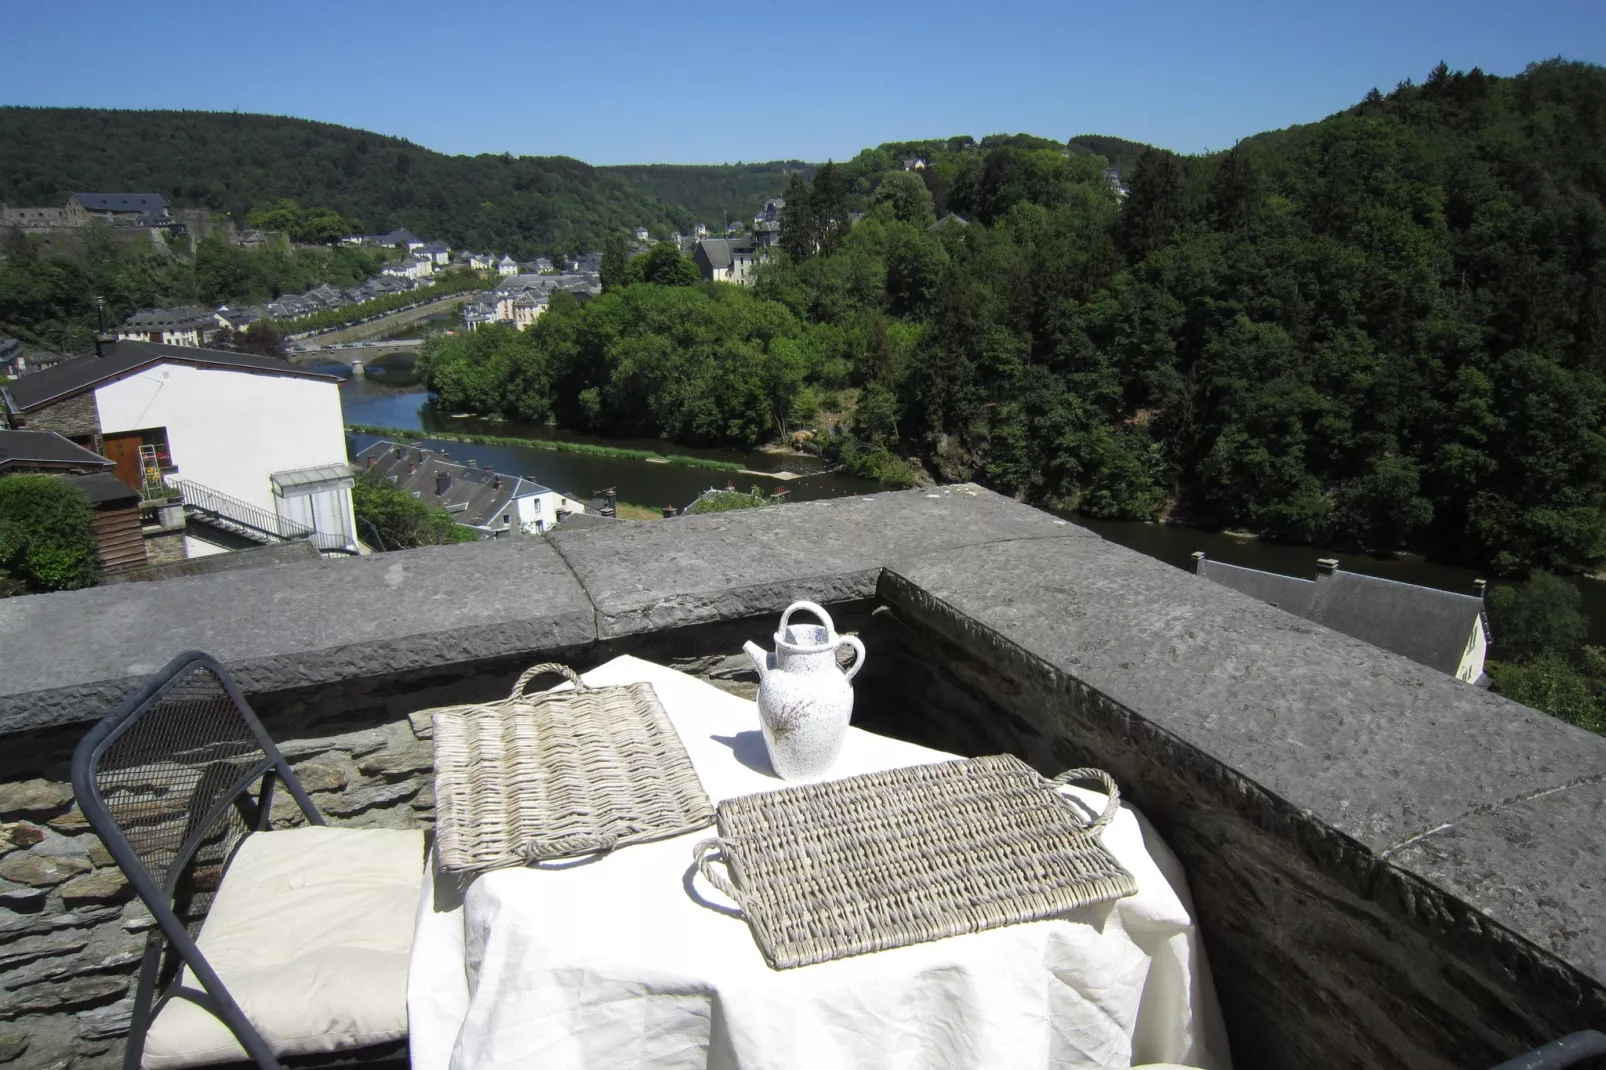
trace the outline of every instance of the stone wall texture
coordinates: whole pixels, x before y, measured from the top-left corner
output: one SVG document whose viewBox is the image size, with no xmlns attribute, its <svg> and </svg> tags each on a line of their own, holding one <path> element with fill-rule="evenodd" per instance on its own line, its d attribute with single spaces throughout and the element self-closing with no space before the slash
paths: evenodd
<svg viewBox="0 0 1606 1070">
<path fill-rule="evenodd" d="M 501 697 L 524 666 L 553 659 L 583 670 L 625 652 L 675 666 L 740 692 L 752 685 L 741 641 L 770 634 L 780 611 L 799 598 L 828 604 L 841 630 L 859 630 L 870 655 L 855 684 L 858 725 L 962 754 L 1015 753 L 1047 774 L 1087 763 L 1108 769 L 1186 865 L 1239 1067 L 1485 1067 L 1573 1030 L 1606 1024 L 1606 740 L 1098 538 L 1083 528 L 974 487 L 956 486 L 386 554 L 0 600 L 0 822 L 0 1062 L 5 1070 L 111 1066 L 145 919 L 75 816 L 65 790 L 68 754 L 85 728 L 180 650 L 205 648 L 229 668 L 333 822 L 425 825 L 432 807 L 421 709 Z"/>
<path fill-rule="evenodd" d="M 28 430 L 53 431 L 68 437 L 87 435 L 99 435 L 100 429 L 97 405 L 93 391 L 88 391 L 26 414 L 25 425 Z"/>
</svg>

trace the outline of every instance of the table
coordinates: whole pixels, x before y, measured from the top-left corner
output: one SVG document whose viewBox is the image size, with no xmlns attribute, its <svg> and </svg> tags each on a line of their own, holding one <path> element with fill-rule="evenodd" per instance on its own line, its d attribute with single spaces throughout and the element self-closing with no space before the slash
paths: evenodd
<svg viewBox="0 0 1606 1070">
<path fill-rule="evenodd" d="M 1226 1042 L 1181 867 L 1144 817 L 1125 803 L 1102 841 L 1138 881 L 1137 895 L 1045 920 L 783 971 L 770 970 L 734 906 L 696 874 L 691 848 L 712 829 L 622 849 L 598 859 L 494 871 L 477 877 L 460 896 L 452 878 L 425 880 L 408 983 L 413 1070 L 639 1067 L 708 1068 L 942 1068 L 1113 1067 L 1166 1063 L 1229 1070 Z M 593 685 L 652 682 L 712 800 L 785 787 L 770 771 L 754 703 L 662 666 L 625 655 L 583 675 Z M 852 729 L 832 777 L 946 760 L 952 755 Z M 1097 814 L 1106 797 L 1089 789 L 1069 789 Z"/>
</svg>

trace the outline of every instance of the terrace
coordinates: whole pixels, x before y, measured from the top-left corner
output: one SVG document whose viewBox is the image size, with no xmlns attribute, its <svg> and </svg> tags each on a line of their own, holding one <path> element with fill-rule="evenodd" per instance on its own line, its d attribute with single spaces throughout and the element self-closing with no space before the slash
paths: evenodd
<svg viewBox="0 0 1606 1070">
<path fill-rule="evenodd" d="M 1014 753 L 1048 774 L 1083 764 L 1107 769 L 1185 863 L 1237 1066 L 1480 1067 L 1603 1019 L 1606 970 L 1601 829 L 1606 740 L 1100 539 L 1084 529 L 976 487 L 956 486 L 327 561 L 0 601 L 0 985 L 0 1065 L 76 1068 L 118 1066 L 131 982 L 149 922 L 70 801 L 68 757 L 87 726 L 180 650 L 207 649 L 228 667 L 332 823 L 409 828 L 432 821 L 431 748 L 408 715 L 444 703 L 496 699 L 532 661 L 562 661 L 583 670 L 629 652 L 749 694 L 755 681 L 740 643 L 769 633 L 781 608 L 801 597 L 822 603 L 868 647 L 854 715 L 857 726 L 960 754 Z"/>
</svg>

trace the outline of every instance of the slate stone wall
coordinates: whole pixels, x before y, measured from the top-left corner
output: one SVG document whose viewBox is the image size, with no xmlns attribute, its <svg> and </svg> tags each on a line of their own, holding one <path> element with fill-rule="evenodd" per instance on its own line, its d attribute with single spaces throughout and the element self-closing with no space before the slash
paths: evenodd
<svg viewBox="0 0 1606 1070">
<path fill-rule="evenodd" d="M 89 391 L 26 414 L 25 429 L 56 432 L 68 437 L 86 435 L 99 436 L 100 428 L 96 401 L 93 391 Z"/>
<path fill-rule="evenodd" d="M 882 587 L 892 605 L 876 615 L 863 640 L 883 661 L 876 717 L 855 719 L 863 727 L 962 755 L 1012 752 L 1048 775 L 1088 764 L 1107 770 L 1155 825 L 1185 867 L 1239 1070 L 1293 1067 L 1388 1067 L 1447 1070 L 1486 1066 L 1561 1035 L 1606 1023 L 1606 990 L 1411 873 L 1393 868 L 1319 820 L 1297 810 L 1059 669 L 894 579 Z"/>
</svg>

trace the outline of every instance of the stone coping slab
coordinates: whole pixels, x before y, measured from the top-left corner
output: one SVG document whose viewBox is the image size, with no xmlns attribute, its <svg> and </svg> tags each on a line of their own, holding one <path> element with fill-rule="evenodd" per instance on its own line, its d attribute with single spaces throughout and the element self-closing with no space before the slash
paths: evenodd
<svg viewBox="0 0 1606 1070">
<path fill-rule="evenodd" d="M 526 538 L 441 546 L 354 559 L 330 559 L 252 570 L 0 600 L 0 733 L 99 718 L 141 681 L 185 649 L 203 649 L 223 662 L 250 694 L 584 645 L 595 639 L 594 614 L 585 593 L 554 549 L 542 539 Z"/>
<path fill-rule="evenodd" d="M 702 622 L 780 611 L 798 598 L 824 602 L 872 597 L 883 565 L 911 553 L 1023 539 L 1100 539 L 1094 533 L 976 485 L 957 485 L 684 517 L 668 523 L 654 522 L 555 533 L 550 539 L 573 569 L 596 606 L 598 638 L 606 639 Z"/>
<path fill-rule="evenodd" d="M 1365 850 L 1373 865 L 1387 863 L 1476 908 L 1593 977 L 1605 977 L 1606 859 L 1595 840 L 1605 809 L 1606 739 L 1114 544 L 1086 540 L 973 546 L 919 555 L 888 566 L 883 597 L 942 606 L 959 628 L 984 628 L 1205 755 Z"/>
</svg>

